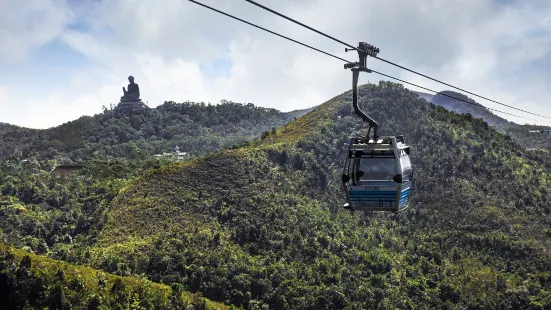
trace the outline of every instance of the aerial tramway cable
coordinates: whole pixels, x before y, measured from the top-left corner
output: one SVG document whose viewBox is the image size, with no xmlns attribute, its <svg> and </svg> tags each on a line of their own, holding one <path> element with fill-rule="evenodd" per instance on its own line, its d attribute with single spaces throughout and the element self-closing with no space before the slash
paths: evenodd
<svg viewBox="0 0 551 310">
<path fill-rule="evenodd" d="M 352 65 L 352 62 L 340 57 L 313 47 L 309 45 L 293 39 L 247 21 L 204 4 L 194 0 L 187 0 L 196 4 L 226 16 L 237 20 L 249 25 L 260 29 L 290 41 L 311 49 L 347 63 Z M 466 103 L 484 108 L 488 110 L 532 121 L 540 122 L 542 121 L 498 110 L 486 107 L 480 104 L 474 102 L 470 102 L 463 99 L 448 95 L 410 82 L 405 81 L 377 71 L 370 69 L 372 72 L 391 79 L 435 93 L 435 94 L 443 96 Z M 322 34 L 328 37 L 348 46 L 352 46 L 341 41 L 322 33 Z M 244 0 L 255 4 L 260 5 L 253 1 L 249 0 Z M 314 29 L 315 32 L 321 33 L 321 32 Z M 351 48 L 357 50 L 356 46 Z M 291 18 L 284 17 L 293 21 Z M 304 26 L 310 29 L 311 28 L 305 25 Z M 296 22 L 302 25 L 302 23 Z M 539 116 L 538 114 L 534 114 Z"/>
<path fill-rule="evenodd" d="M 549 119 L 551 119 L 551 117 L 531 112 L 508 105 L 474 93 L 439 80 L 405 67 L 390 61 L 386 60 L 375 55 L 372 55 L 371 57 L 392 65 L 402 69 L 421 76 L 431 80 L 453 88 L 486 100 L 520 111 L 537 116 Z M 317 33 L 353 49 L 358 49 L 351 45 L 333 37 L 300 22 L 294 19 L 276 11 L 258 3 L 252 0 L 244 0 L 261 8 L 281 17 Z"/>
</svg>

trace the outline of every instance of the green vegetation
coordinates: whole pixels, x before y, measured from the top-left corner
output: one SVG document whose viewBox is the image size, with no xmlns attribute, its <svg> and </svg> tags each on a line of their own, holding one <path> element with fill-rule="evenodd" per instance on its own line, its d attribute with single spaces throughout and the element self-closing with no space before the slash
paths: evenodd
<svg viewBox="0 0 551 310">
<path fill-rule="evenodd" d="M 105 109 L 104 112 L 93 117 L 86 116 L 53 128 L 42 130 L 36 130 L 0 124 L 0 159 L 15 155 L 24 158 L 55 159 L 59 162 L 86 161 L 91 159 L 126 158 L 133 160 L 142 160 L 156 154 L 172 151 L 173 147 L 178 145 L 181 151 L 196 156 L 211 152 L 237 144 L 246 142 L 259 136 L 264 132 L 281 126 L 292 120 L 305 114 L 309 109 L 284 113 L 274 109 L 257 107 L 252 104 L 244 104 L 223 100 L 219 105 L 186 102 L 182 103 L 167 102 L 155 108 L 123 113 L 115 109 Z"/>
<path fill-rule="evenodd" d="M 503 129 L 520 127 L 520 125 L 508 121 L 504 119 L 483 107 L 474 100 L 463 94 L 452 91 L 442 91 L 434 96 L 431 101 L 432 103 L 441 106 L 450 111 L 462 114 L 470 114 L 476 118 L 480 118 L 499 131 Z M 452 98 L 457 98 L 464 101 L 456 100 Z"/>
<path fill-rule="evenodd" d="M 76 175 L 60 178 L 47 175 L 47 160 L 26 164 L 5 161 L 0 172 L 0 236 L 5 242 L 45 256 L 120 276 L 144 277 L 153 282 L 201 295 L 211 300 L 250 309 L 546 309 L 551 308 L 551 201 L 548 197 L 551 180 L 551 154 L 528 151 L 481 120 L 452 112 L 428 103 L 398 84 L 382 82 L 360 87 L 360 105 L 381 124 L 380 135 L 403 134 L 410 145 L 415 174 L 413 205 L 402 213 L 351 213 L 340 206 L 345 202 L 340 183 L 340 175 L 349 137 L 365 133 L 365 127 L 352 113 L 350 91 L 338 96 L 293 122 L 275 130 L 266 130 L 254 140 L 181 163 L 167 164 L 120 158 L 106 170 L 98 160 Z"/>
<path fill-rule="evenodd" d="M 116 276 L 90 268 L 77 266 L 57 261 L 28 253 L 0 243 L 0 300 L 2 309 L 15 309 L 19 308 L 32 309 L 173 309 L 185 309 L 191 305 L 194 309 L 229 309 L 229 307 L 208 300 L 196 294 L 192 294 L 182 291 L 181 287 L 175 286 L 171 287 L 136 278 Z"/>
<path fill-rule="evenodd" d="M 520 125 L 506 120 L 494 114 L 490 111 L 480 106 L 477 102 L 463 94 L 452 91 L 443 91 L 433 97 L 426 99 L 435 104 L 443 107 L 449 111 L 453 111 L 462 114 L 471 114 L 473 117 L 482 119 L 499 132 L 504 134 L 523 147 L 529 149 L 537 149 L 547 151 L 551 151 L 551 137 L 529 132 L 531 130 L 549 130 L 549 127 L 532 125 Z M 471 104 L 453 99 L 447 96 L 454 97 L 474 104 Z M 427 94 L 418 93 L 422 98 Z"/>
<path fill-rule="evenodd" d="M 549 127 L 538 126 L 524 125 L 519 128 L 508 128 L 506 131 L 506 135 L 514 141 L 518 143 L 525 148 L 530 149 L 539 149 L 536 151 L 544 151 L 551 152 L 551 137 L 545 134 L 536 133 L 528 132 L 531 130 L 549 130 Z"/>
</svg>

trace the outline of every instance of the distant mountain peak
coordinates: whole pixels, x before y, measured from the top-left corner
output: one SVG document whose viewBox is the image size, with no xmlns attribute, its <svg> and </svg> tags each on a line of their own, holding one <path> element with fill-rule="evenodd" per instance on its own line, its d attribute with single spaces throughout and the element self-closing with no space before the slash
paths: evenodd
<svg viewBox="0 0 551 310">
<path fill-rule="evenodd" d="M 454 91 L 446 90 L 433 95 L 421 92 L 414 91 L 417 95 L 431 103 L 442 107 L 447 110 L 462 114 L 470 114 L 476 118 L 481 118 L 491 126 L 496 127 L 503 127 L 508 128 L 520 126 L 521 125 L 516 124 L 494 114 L 489 110 L 474 100 L 463 94 Z"/>
</svg>

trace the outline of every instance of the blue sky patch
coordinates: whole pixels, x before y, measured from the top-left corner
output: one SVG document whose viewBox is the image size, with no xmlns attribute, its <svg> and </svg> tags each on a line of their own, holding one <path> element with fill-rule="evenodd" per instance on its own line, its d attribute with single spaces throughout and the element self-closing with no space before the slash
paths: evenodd
<svg viewBox="0 0 551 310">
<path fill-rule="evenodd" d="M 62 85 L 68 85 L 71 79 L 72 73 L 81 68 L 93 65 L 93 63 L 90 59 L 74 50 L 60 40 L 55 40 L 35 50 L 31 50 L 26 61 L 19 63 L 15 63 L 3 65 L 0 74 L 0 84 L 9 84 L 10 88 L 33 89 L 34 91 L 41 90 L 50 90 L 59 88 Z"/>
<path fill-rule="evenodd" d="M 206 78 L 211 79 L 216 78 L 222 76 L 228 76 L 232 66 L 232 61 L 228 58 L 220 58 L 216 59 L 209 63 L 205 63 L 203 62 L 199 64 L 199 68 Z"/>
</svg>

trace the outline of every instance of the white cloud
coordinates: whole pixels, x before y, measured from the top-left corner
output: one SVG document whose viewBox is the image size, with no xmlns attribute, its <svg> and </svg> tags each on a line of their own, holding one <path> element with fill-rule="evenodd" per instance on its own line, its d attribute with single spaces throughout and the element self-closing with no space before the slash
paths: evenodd
<svg viewBox="0 0 551 310">
<path fill-rule="evenodd" d="M 222 99 L 253 103 L 286 111 L 317 105 L 351 88 L 351 71 L 344 70 L 342 62 L 236 21 L 187 1 L 114 0 L 95 2 L 81 2 L 67 11 L 67 5 L 42 5 L 42 15 L 49 21 L 48 31 L 38 32 L 24 25 L 32 24 L 32 18 L 24 14 L 20 25 L 0 28 L 12 36 L 21 33 L 22 37 L 35 38 L 20 46 L 38 46 L 58 35 L 69 46 L 90 58 L 95 65 L 75 72 L 70 85 L 62 85 L 50 92 L 59 94 L 45 99 L 9 95 L 11 100 L 17 97 L 26 106 L 47 106 L 52 114 L 47 121 L 37 121 L 38 115 L 12 108 L 18 116 L 13 123 L 34 127 L 55 125 L 76 118 L 80 115 L 99 113 L 102 105 L 118 102 L 129 73 L 135 76 L 143 97 L 153 107 L 167 100 L 182 102 L 186 100 L 217 102 Z M 379 56 L 466 89 L 505 103 L 547 115 L 551 63 L 545 62 L 551 49 L 551 24 L 551 4 L 546 1 L 516 2 L 506 7 L 490 0 L 472 1 L 423 1 L 395 0 L 388 1 L 344 0 L 337 3 L 331 0 L 260 1 L 268 6 L 351 44 L 366 41 L 382 49 Z M 344 53 L 344 46 L 243 1 L 199 0 L 201 2 L 352 61 L 357 61 L 357 53 Z M 449 88 L 369 58 L 369 67 L 436 90 Z M 231 67 L 227 73 L 214 77 L 205 75 L 200 68 L 217 59 L 231 60 Z M 86 30 L 62 29 L 69 21 L 69 15 L 87 23 Z M 521 113 L 480 99 L 480 103 L 512 113 Z M 361 83 L 381 79 L 376 75 L 363 75 Z M 5 7 L 22 7 L 21 2 L 12 0 Z M 2 117 L 0 121 L 11 121 Z"/>
<path fill-rule="evenodd" d="M 0 65 L 2 61 L 11 62 L 24 60 L 29 50 L 47 43 L 51 41 L 60 35 L 64 28 L 72 20 L 72 14 L 64 1 L 58 0 L 2 0 L 0 3 L 0 43 L 2 47 L 0 50 Z"/>
<path fill-rule="evenodd" d="M 201 101 L 209 98 L 209 92 L 205 89 L 203 77 L 197 63 L 187 62 L 180 59 L 167 63 L 162 58 L 149 55 L 138 56 L 138 62 L 141 68 L 141 73 L 143 77 L 142 84 L 146 85 L 151 89 L 145 89 L 146 94 L 154 98 L 166 98 L 161 100 L 181 102 L 186 100 Z"/>
<path fill-rule="evenodd" d="M 7 103 L 9 99 L 8 88 L 6 85 L 0 85 L 0 109 L 4 109 L 5 108 L 4 104 Z"/>
</svg>

